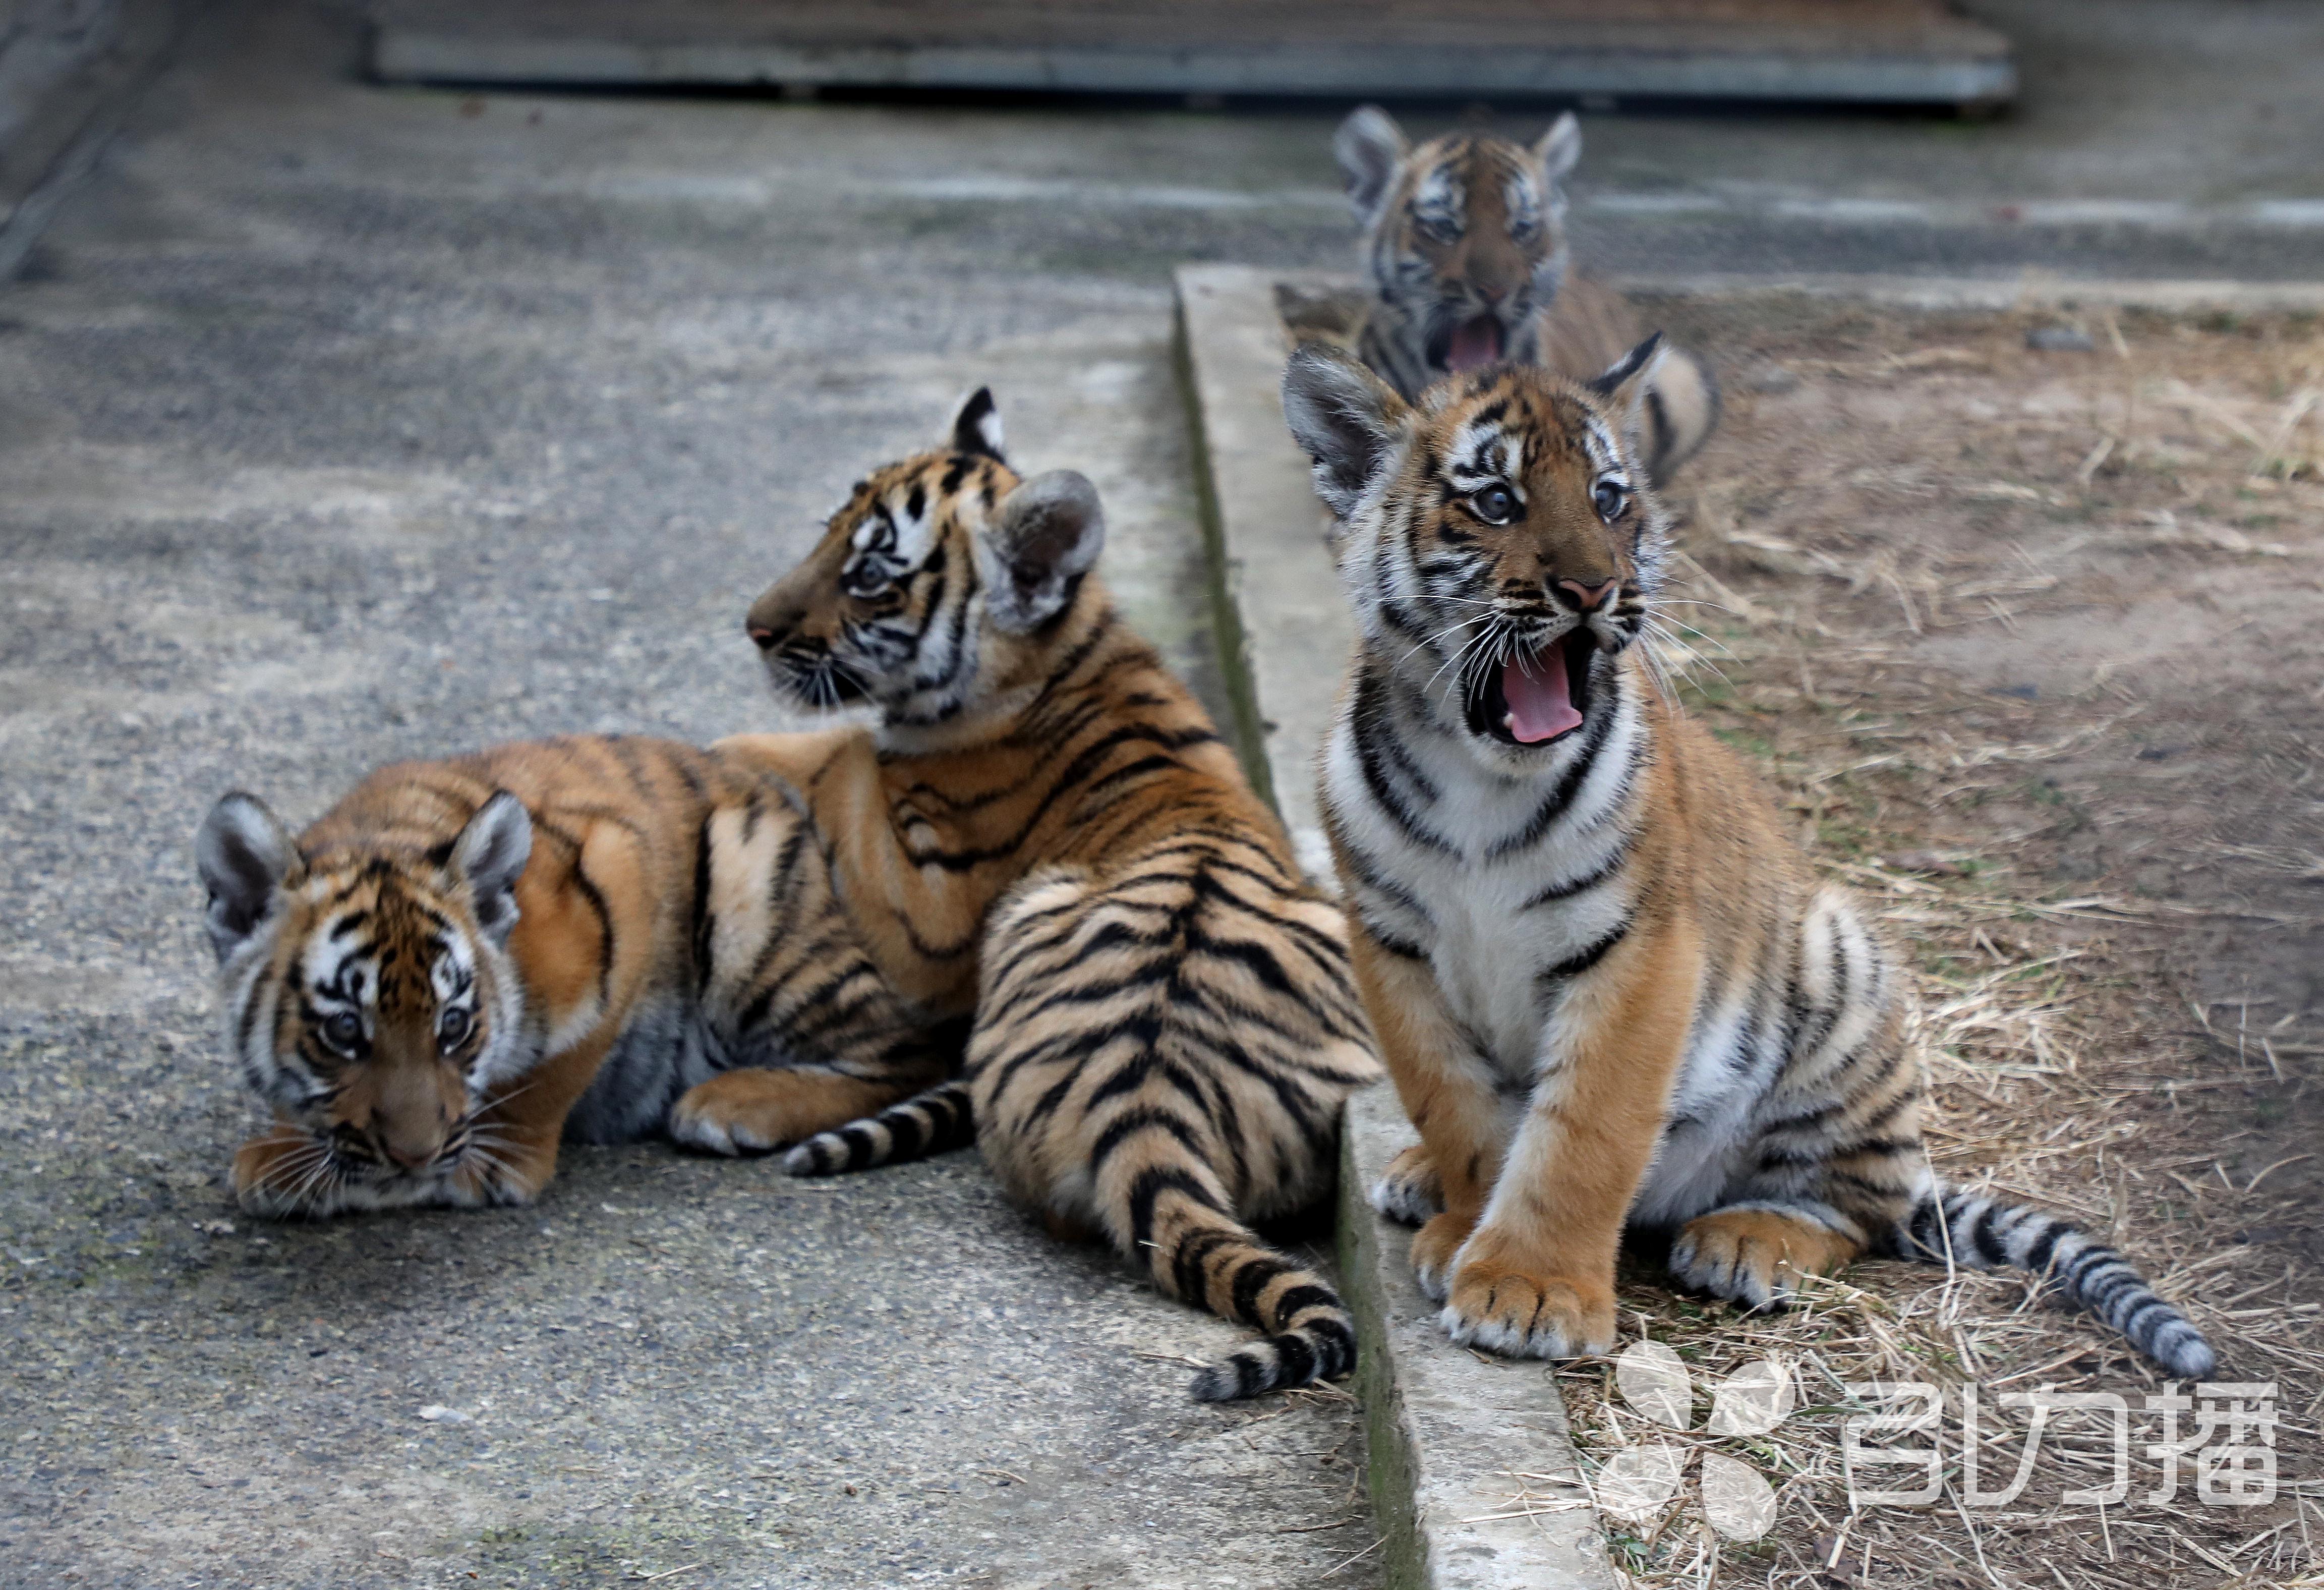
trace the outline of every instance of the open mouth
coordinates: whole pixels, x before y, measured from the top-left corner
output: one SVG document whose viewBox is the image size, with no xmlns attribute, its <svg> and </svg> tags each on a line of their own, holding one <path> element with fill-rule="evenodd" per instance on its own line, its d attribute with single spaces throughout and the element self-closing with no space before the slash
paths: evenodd
<svg viewBox="0 0 2324 1590">
<path fill-rule="evenodd" d="M 1501 358 L 1504 351 L 1503 329 L 1497 317 L 1484 313 L 1456 326 L 1443 351 L 1443 365 L 1452 374 L 1462 374 L 1489 365 Z"/>
<path fill-rule="evenodd" d="M 1580 627 L 1531 656 L 1508 661 L 1484 674 L 1471 687 L 1465 709 L 1469 728 L 1480 736 L 1510 744 L 1536 746 L 1550 744 L 1582 726 L 1590 703 L 1590 664 L 1597 644 L 1586 629 Z"/>
</svg>

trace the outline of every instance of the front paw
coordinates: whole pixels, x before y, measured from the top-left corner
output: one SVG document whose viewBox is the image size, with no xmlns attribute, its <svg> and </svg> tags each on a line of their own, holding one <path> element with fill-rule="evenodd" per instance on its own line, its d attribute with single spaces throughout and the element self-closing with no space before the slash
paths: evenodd
<svg viewBox="0 0 2324 1590">
<path fill-rule="evenodd" d="M 1454 1343 L 1515 1356 L 1564 1358 L 1609 1353 L 1615 1342 L 1615 1304 L 1610 1284 L 1568 1276 L 1534 1275 L 1502 1264 L 1472 1260 L 1457 1267 L 1440 1321 Z"/>
<path fill-rule="evenodd" d="M 1410 1256 L 1418 1287 L 1429 1301 L 1442 1303 L 1446 1299 L 1456 1254 L 1473 1231 L 1474 1222 L 1444 1212 L 1430 1218 L 1412 1238 Z"/>
<path fill-rule="evenodd" d="M 1441 1180 L 1425 1146 L 1416 1144 L 1397 1152 L 1370 1191 L 1370 1204 L 1380 1215 L 1406 1225 L 1418 1225 L 1441 1212 L 1443 1205 Z"/>
</svg>

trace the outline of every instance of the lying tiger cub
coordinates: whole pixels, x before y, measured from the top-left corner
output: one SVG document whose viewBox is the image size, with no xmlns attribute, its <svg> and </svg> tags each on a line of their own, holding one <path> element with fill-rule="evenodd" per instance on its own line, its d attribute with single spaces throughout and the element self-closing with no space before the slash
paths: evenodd
<svg viewBox="0 0 2324 1590">
<path fill-rule="evenodd" d="M 1619 292 L 1571 271 L 1562 180 L 1580 159 L 1582 134 L 1569 112 L 1531 146 L 1488 134 L 1455 132 L 1411 147 L 1395 121 L 1377 106 L 1362 106 L 1342 122 L 1333 144 L 1363 236 L 1367 300 L 1351 343 L 1360 357 L 1409 401 L 1445 375 L 1467 374 L 1495 363 L 1541 364 L 1577 380 L 1593 375 L 1637 343 L 1645 328 Z M 1658 485 L 1702 447 L 1715 428 L 1720 410 L 1718 388 L 1706 365 L 1683 349 L 1664 346 L 1644 378 L 1640 460 Z"/>
<path fill-rule="evenodd" d="M 973 1115 L 982 1151 L 1005 1188 L 1062 1231 L 1100 1231 L 1164 1291 L 1269 1334 L 1196 1378 L 1194 1395 L 1219 1400 L 1349 1372 L 1356 1356 L 1351 1321 L 1327 1280 L 1260 1242 L 1244 1224 L 1305 1207 L 1330 1188 L 1342 1102 L 1379 1074 L 1336 909 L 1304 884 L 1283 833 L 1192 694 L 1121 621 L 1094 571 L 1105 525 L 1090 482 L 1065 471 L 1020 480 L 1002 458 L 998 415 L 981 390 L 959 414 L 945 448 L 881 468 L 855 486 L 815 553 L 759 598 L 748 620 L 778 694 L 802 707 L 872 707 L 879 726 L 729 739 L 718 749 L 797 785 L 867 948 L 892 988 L 931 1011 L 975 1011 L 963 1080 L 792 1150 L 788 1167 L 803 1175 L 858 1168 L 938 1146 Z M 791 1141 L 799 1123 L 762 1123 L 750 1145 Z"/>
<path fill-rule="evenodd" d="M 838 1124 L 940 1080 L 957 1059 L 960 1040 L 894 994 L 861 947 L 811 833 L 779 783 L 734 758 L 650 738 L 587 737 L 503 746 L 475 756 L 381 769 L 296 839 L 255 796 L 229 793 L 212 809 L 196 840 L 232 1049 L 248 1086 L 276 1112 L 275 1124 L 238 1151 L 232 1176 L 240 1202 L 255 1213 L 314 1216 L 392 1206 L 523 1204 L 551 1179 L 561 1138 L 611 1142 L 768 1109 L 776 1101 L 794 1136 Z"/>
<path fill-rule="evenodd" d="M 1669 523 L 1639 464 L 1652 339 L 1587 387 L 1529 367 L 1447 381 L 1409 406 L 1346 353 L 1312 345 L 1295 354 L 1284 384 L 1285 411 L 1335 519 L 1337 559 L 1359 619 L 1360 642 L 1323 763 L 1322 803 L 1351 915 L 1356 966 L 1400 1098 L 1422 1138 L 1375 1190 L 1381 1210 L 1418 1223 L 1413 1263 L 1454 1341 L 1545 1358 L 1606 1352 L 1615 1341 L 1614 1261 L 1626 1224 L 1673 1233 L 1670 1270 L 1683 1282 L 1748 1306 L 1766 1306 L 1868 1251 L 2047 1273 L 2174 1375 L 2203 1377 L 2216 1366 L 2212 1348 L 2112 1250 L 2048 1215 L 1940 1185 L 1929 1171 L 1918 1122 L 1925 1085 L 1906 1033 L 1906 979 L 1853 900 L 1816 877 L 1750 772 L 1659 689 L 1642 640 L 1665 585 Z"/>
</svg>

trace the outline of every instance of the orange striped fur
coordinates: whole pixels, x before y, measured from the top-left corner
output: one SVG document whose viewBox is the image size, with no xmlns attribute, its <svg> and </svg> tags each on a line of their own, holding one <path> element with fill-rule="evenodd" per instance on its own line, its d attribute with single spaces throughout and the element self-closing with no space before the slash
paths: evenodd
<svg viewBox="0 0 2324 1590">
<path fill-rule="evenodd" d="M 1360 642 L 1322 768 L 1321 800 L 1352 918 L 1355 963 L 1391 1075 L 1422 1140 L 1374 1192 L 1381 1210 L 1419 1222 L 1412 1261 L 1455 1341 L 1542 1357 L 1604 1353 L 1615 1341 L 1614 1262 L 1626 1226 L 1668 1234 L 1675 1279 L 1750 1308 L 1781 1304 L 1800 1280 L 1874 1251 L 2018 1267 L 2050 1275 L 2175 1374 L 2207 1374 L 2215 1362 L 2200 1335 L 2111 1250 L 2051 1216 L 1943 1188 L 1931 1176 L 1921 1138 L 1922 1068 L 1906 1038 L 1908 984 L 1879 933 L 1845 891 L 1821 882 L 1748 768 L 1677 707 L 1655 669 L 1651 638 L 1669 553 L 1669 523 L 1640 462 L 1645 425 L 1636 391 L 1654 368 L 1652 340 L 1587 385 L 1534 369 L 1495 369 L 1441 384 L 1409 406 L 1348 354 L 1311 345 L 1293 356 L 1285 408 L 1339 523 L 1334 544 L 1359 621 Z"/>
<path fill-rule="evenodd" d="M 253 796 L 228 795 L 207 818 L 196 845 L 221 973 L 229 1049 L 276 1122 L 236 1154 L 233 1179 L 242 1204 L 258 1213 L 315 1216 L 388 1206 L 522 1204 L 550 1180 L 561 1140 L 622 1141 L 665 1130 L 685 1137 L 712 1114 L 728 1142 L 770 1148 L 852 1119 L 942 1078 L 959 1042 L 886 985 L 860 946 L 807 826 L 778 784 L 733 759 L 660 740 L 586 736 L 502 746 L 477 755 L 381 769 L 297 838 Z"/>
<path fill-rule="evenodd" d="M 934 1012 L 975 1013 L 964 1080 L 794 1149 L 788 1164 L 802 1175 L 849 1169 L 926 1150 L 973 1114 L 980 1147 L 1005 1187 L 1058 1231 L 1101 1234 L 1165 1290 L 1267 1334 L 1196 1380 L 1197 1396 L 1240 1397 L 1351 1368 L 1353 1328 L 1328 1281 L 1259 1241 L 1248 1223 L 1308 1205 L 1329 1187 L 1343 1096 L 1378 1075 L 1337 911 L 1303 883 L 1281 831 L 1192 694 L 1120 617 L 1093 568 L 1103 536 L 1102 512 L 1087 481 L 1064 472 L 1022 479 L 1003 461 L 991 397 L 980 391 L 958 417 L 945 448 L 881 468 L 853 487 L 816 551 L 758 600 L 748 619 L 779 694 L 801 706 L 870 705 L 877 726 L 729 739 L 719 749 L 798 790 L 870 952 L 892 985 Z"/>
</svg>

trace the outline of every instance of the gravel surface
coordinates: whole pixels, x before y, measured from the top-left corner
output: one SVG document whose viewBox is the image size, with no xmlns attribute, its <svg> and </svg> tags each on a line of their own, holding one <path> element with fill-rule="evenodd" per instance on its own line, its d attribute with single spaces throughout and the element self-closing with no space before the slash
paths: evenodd
<svg viewBox="0 0 2324 1590">
<path fill-rule="evenodd" d="M 1170 331 L 1169 269 L 1189 259 L 1338 266 L 1351 246 L 1325 148 L 1340 108 L 1123 109 L 380 91 L 355 81 L 357 19 L 339 7 L 220 0 L 0 300 L 0 1583 L 43 1586 L 597 1585 L 669 1574 L 673 1585 L 1362 1585 L 1377 1579 L 1349 1405 L 1313 1396 L 1223 1411 L 1185 1400 L 1185 1367 L 1238 1334 L 1138 1287 L 1108 1254 L 1058 1247 L 1005 1208 L 972 1156 L 816 1188 L 652 1146 L 576 1152 L 536 1210 L 266 1226 L 236 1216 L 219 1178 L 254 1114 L 218 1057 L 187 844 L 207 803 L 236 784 L 304 818 L 377 762 L 561 730 L 655 730 L 696 738 L 774 724 L 739 617 L 861 468 L 925 443 L 968 387 L 994 384 L 1021 464 L 1085 469 L 1110 502 L 1109 573 L 1136 619 L 1217 699 Z M 2293 91 L 2319 52 L 2312 5 L 1994 2 L 2027 43 L 2028 108 L 1990 125 L 1830 116 L 1593 116 L 1575 216 L 1583 259 L 1605 270 L 2314 276 L 2313 98 Z M 2092 196 L 2192 207 L 2193 223 L 2027 220 L 2010 203 Z M 1800 198 L 1942 201 L 1933 211 L 1801 206 Z M 2264 224 L 2223 209 L 2284 201 Z"/>
<path fill-rule="evenodd" d="M 1216 690 L 1164 273 L 1185 216 L 1102 209 L 1060 238 L 1050 209 L 904 197 L 896 182 L 943 183 L 965 117 L 615 98 L 519 100 L 373 90 L 346 77 L 354 32 L 326 14 L 222 14 L 0 300 L 0 1583 L 171 1585 L 595 1585 L 669 1572 L 675 1587 L 1309 1584 L 1373 1540 L 1350 1403 L 1316 1396 L 1221 1410 L 1187 1400 L 1189 1367 L 1241 1333 L 1153 1294 L 1105 1252 L 1061 1247 L 1008 1208 L 973 1154 L 832 1185 L 646 1146 L 575 1152 L 536 1209 L 272 1225 L 238 1216 L 220 1179 L 254 1114 L 219 1055 L 188 844 L 207 803 L 238 784 L 304 819 L 377 762 L 576 728 L 715 735 L 779 723 L 739 625 L 748 598 L 808 545 L 818 520 L 863 467 L 932 442 L 964 390 L 992 382 L 1020 464 L 1085 469 L 1110 504 L 1109 572 L 1135 616 L 1207 690 Z M 1004 122 L 979 158 L 1040 162 L 1065 125 L 1039 116 Z M 1369 1584 L 1365 1558 L 1329 1582 Z"/>
</svg>

